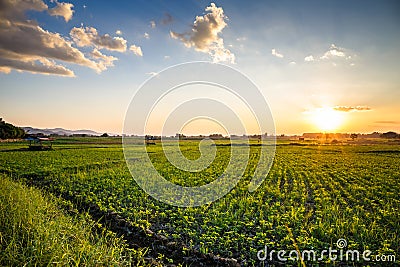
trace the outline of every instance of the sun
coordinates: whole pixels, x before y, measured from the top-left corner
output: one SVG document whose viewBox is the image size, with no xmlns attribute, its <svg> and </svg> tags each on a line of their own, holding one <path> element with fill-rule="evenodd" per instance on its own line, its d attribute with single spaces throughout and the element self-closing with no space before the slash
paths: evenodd
<svg viewBox="0 0 400 267">
<path fill-rule="evenodd" d="M 337 111 L 332 108 L 328 107 L 323 107 L 325 108 L 319 108 L 313 111 L 312 115 L 312 119 L 314 123 L 320 130 L 325 131 L 332 131 L 338 129 L 342 123 L 343 121 L 343 117 L 341 113 L 342 112 Z"/>
</svg>

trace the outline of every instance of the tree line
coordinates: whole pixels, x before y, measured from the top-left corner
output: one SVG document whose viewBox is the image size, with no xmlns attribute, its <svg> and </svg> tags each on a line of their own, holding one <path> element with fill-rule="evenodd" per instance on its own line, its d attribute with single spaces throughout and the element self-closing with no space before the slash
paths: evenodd
<svg viewBox="0 0 400 267">
<path fill-rule="evenodd" d="M 22 138 L 25 136 L 25 132 L 22 128 L 18 127 L 15 126 L 9 123 L 6 123 L 1 117 L 0 119 L 0 139 L 15 139 Z"/>
</svg>

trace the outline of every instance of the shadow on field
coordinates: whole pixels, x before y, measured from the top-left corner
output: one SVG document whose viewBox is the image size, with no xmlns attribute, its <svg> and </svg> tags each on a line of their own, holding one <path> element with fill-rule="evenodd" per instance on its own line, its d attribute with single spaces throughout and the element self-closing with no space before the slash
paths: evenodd
<svg viewBox="0 0 400 267">
<path fill-rule="evenodd" d="M 400 154 L 400 150 L 370 150 L 372 151 L 368 151 L 358 152 L 359 153 L 365 153 L 380 154 Z"/>
<path fill-rule="evenodd" d="M 92 148 L 93 149 L 106 149 L 110 147 L 102 146 L 83 146 L 81 147 L 53 147 L 52 149 L 42 150 L 38 150 L 30 149 L 26 147 L 22 148 L 8 149 L 0 150 L 0 152 L 28 152 L 47 151 L 51 151 L 70 150 L 75 150 Z"/>
<path fill-rule="evenodd" d="M 10 149 L 0 150 L 0 152 L 31 152 L 46 151 L 51 151 L 55 149 L 40 150 L 36 150 L 27 148 L 17 148 L 15 149 Z"/>
</svg>

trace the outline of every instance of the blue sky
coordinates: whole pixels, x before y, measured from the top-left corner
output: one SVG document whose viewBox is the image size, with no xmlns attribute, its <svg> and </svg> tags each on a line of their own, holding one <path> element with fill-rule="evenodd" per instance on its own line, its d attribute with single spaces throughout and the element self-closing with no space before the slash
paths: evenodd
<svg viewBox="0 0 400 267">
<path fill-rule="evenodd" d="M 61 48 L 56 51 L 47 47 L 43 53 L 40 46 L 46 43 L 33 44 L 33 38 L 20 28 L 3 24 L 0 28 L 0 115 L 5 120 L 18 125 L 47 128 L 60 127 L 75 129 L 93 129 L 100 132 L 121 133 L 126 110 L 133 95 L 140 85 L 154 73 L 176 64 L 198 60 L 219 62 L 232 66 L 245 74 L 256 83 L 270 105 L 275 121 L 277 133 L 299 133 L 312 131 L 331 130 L 345 132 L 400 131 L 399 111 L 400 85 L 399 71 L 400 63 L 400 3 L 396 1 L 215 1 L 215 9 L 204 10 L 212 4 L 207 1 L 75 1 L 54 2 L 35 0 L 35 8 L 26 8 L 20 0 L 17 5 L 2 7 L 0 16 L 14 25 L 20 22 L 37 26 L 53 35 L 59 33 L 58 42 L 71 43 L 64 54 L 59 56 Z M 196 16 L 203 16 L 214 11 L 224 11 L 214 39 L 204 35 L 191 35 Z M 328 114 L 327 120 L 331 119 L 328 110 L 334 110 L 335 116 L 341 118 L 341 123 L 330 129 L 323 129 L 316 119 L 322 114 Z M 35 68 L 28 71 L 20 68 L 27 61 L 36 65 L 45 64 L 63 73 L 44 74 Z M 71 50 L 80 52 L 85 58 L 85 63 L 78 57 L 66 61 Z M 12 46 L 11 30 L 23 41 Z M 96 29 L 97 35 L 88 41 L 84 38 L 90 35 L 88 29 Z M 216 52 L 222 52 L 223 58 L 216 58 Z M 136 46 L 136 54 L 130 50 L 131 46 Z M 73 5 L 62 6 L 62 2 Z"/>
</svg>

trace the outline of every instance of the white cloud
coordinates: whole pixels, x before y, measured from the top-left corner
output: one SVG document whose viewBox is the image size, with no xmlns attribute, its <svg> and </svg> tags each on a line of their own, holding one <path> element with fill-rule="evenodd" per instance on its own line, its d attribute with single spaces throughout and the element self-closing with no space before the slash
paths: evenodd
<svg viewBox="0 0 400 267">
<path fill-rule="evenodd" d="M 41 0 L 33 0 L 29 1 L 17 0 L 1 0 L 0 16 L 3 24 L 8 20 L 8 22 L 26 21 L 25 12 L 29 10 L 38 11 L 44 11 L 48 9 L 48 6 Z"/>
<path fill-rule="evenodd" d="M 63 16 L 66 21 L 70 20 L 72 13 L 72 4 L 56 2 L 57 6 L 51 9 L 41 0 L 1 0 L 0 17 L 0 72 L 9 73 L 13 70 L 44 74 L 67 76 L 71 77 L 75 76 L 73 71 L 61 64 L 68 63 L 76 64 L 94 69 L 96 72 L 100 72 L 113 65 L 113 61 L 117 60 L 115 57 L 103 55 L 97 48 L 106 48 L 110 50 L 122 51 L 124 46 L 126 51 L 126 41 L 112 38 L 107 35 L 102 36 L 98 36 L 96 31 L 91 31 L 89 35 L 83 30 L 83 40 L 79 39 L 80 44 L 94 44 L 95 50 L 87 55 L 74 46 L 70 40 L 55 32 L 50 32 L 42 28 L 36 21 L 27 19 L 25 15 L 26 11 L 47 11 L 50 15 L 59 16 Z"/>
<path fill-rule="evenodd" d="M 121 30 L 116 30 L 115 34 L 116 33 L 118 35 L 122 35 L 123 34 Z"/>
<path fill-rule="evenodd" d="M 143 36 L 145 39 L 149 39 L 150 37 L 150 36 L 146 31 Z"/>
<path fill-rule="evenodd" d="M 0 53 L 1 59 L 0 66 L 18 70 L 24 70 L 32 72 L 44 73 L 71 76 L 73 76 L 73 72 L 61 65 L 57 65 L 53 60 L 57 60 L 86 66 L 98 70 L 96 63 L 85 57 L 83 53 L 72 46 L 70 42 L 63 38 L 60 34 L 48 32 L 40 27 L 24 21 L 14 21 L 7 25 L 0 27 Z"/>
<path fill-rule="evenodd" d="M 4 66 L 0 66 L 0 72 L 8 74 L 11 72 L 11 68 Z"/>
<path fill-rule="evenodd" d="M 288 64 L 292 66 L 294 66 L 298 64 L 294 61 L 292 61 Z"/>
<path fill-rule="evenodd" d="M 311 55 L 307 56 L 303 59 L 305 60 L 303 61 L 310 62 L 314 61 L 314 57 Z"/>
<path fill-rule="evenodd" d="M 184 33 L 170 32 L 170 36 L 183 42 L 186 47 L 194 47 L 196 51 L 207 53 L 211 56 L 214 62 L 226 61 L 234 63 L 235 57 L 233 53 L 224 47 L 224 42 L 223 38 L 219 36 L 222 31 L 227 25 L 225 21 L 226 17 L 224 14 L 222 7 L 217 7 L 213 2 L 204 10 L 208 13 L 203 16 L 197 16 L 191 30 Z"/>
<path fill-rule="evenodd" d="M 279 58 L 283 58 L 284 56 L 278 52 L 277 51 L 276 49 L 272 49 L 271 52 L 272 55 L 278 57 Z"/>
<path fill-rule="evenodd" d="M 57 6 L 48 10 L 48 13 L 52 16 L 60 16 L 64 17 L 65 21 L 68 22 L 72 17 L 74 12 L 75 11 L 71 9 L 75 6 L 73 4 L 69 3 L 60 3 L 56 1 Z"/>
<path fill-rule="evenodd" d="M 319 57 L 322 59 L 343 58 L 347 57 L 346 56 L 345 51 L 343 48 L 338 47 L 334 44 L 332 44 L 327 52 L 325 52 L 323 56 Z"/>
<path fill-rule="evenodd" d="M 92 52 L 91 53 L 92 58 L 96 59 L 97 60 L 97 64 L 100 71 L 106 70 L 109 67 L 114 66 L 113 61 L 119 60 L 116 57 L 105 55 L 101 53 L 98 49 L 94 48 Z"/>
<path fill-rule="evenodd" d="M 334 67 L 340 66 L 344 63 L 351 65 L 349 66 L 353 66 L 355 65 L 354 60 L 357 59 L 357 55 L 353 53 L 349 50 L 338 46 L 334 44 L 331 44 L 329 48 L 323 55 L 316 58 L 315 59 L 313 55 L 309 55 L 304 58 L 304 62 L 323 61 L 327 62 L 330 64 Z"/>
<path fill-rule="evenodd" d="M 124 38 L 120 37 L 111 37 L 109 34 L 99 35 L 96 29 L 92 27 L 87 27 L 83 28 L 83 27 L 78 28 L 74 27 L 70 32 L 70 35 L 76 44 L 81 47 L 88 46 L 94 46 L 100 49 L 105 49 L 115 51 L 122 52 L 126 51 L 127 47 L 127 42 Z"/>
<path fill-rule="evenodd" d="M 55 75 L 74 77 L 75 76 L 73 72 L 65 67 L 57 64 L 52 60 L 47 59 L 42 57 L 38 57 L 37 59 L 23 60 L 14 60 L 9 58 L 5 58 L 1 57 L 0 60 L 0 71 L 6 73 L 10 73 L 12 68 L 13 69 L 21 71 L 26 71 L 34 73 L 38 73 L 50 75 L 50 74 Z"/>
<path fill-rule="evenodd" d="M 135 55 L 140 56 L 142 57 L 143 55 L 141 47 L 135 45 L 131 45 L 129 49 L 131 51 L 135 54 Z"/>
<path fill-rule="evenodd" d="M 154 29 L 156 26 L 156 22 L 152 20 L 151 22 L 150 20 L 150 27 Z"/>
</svg>

